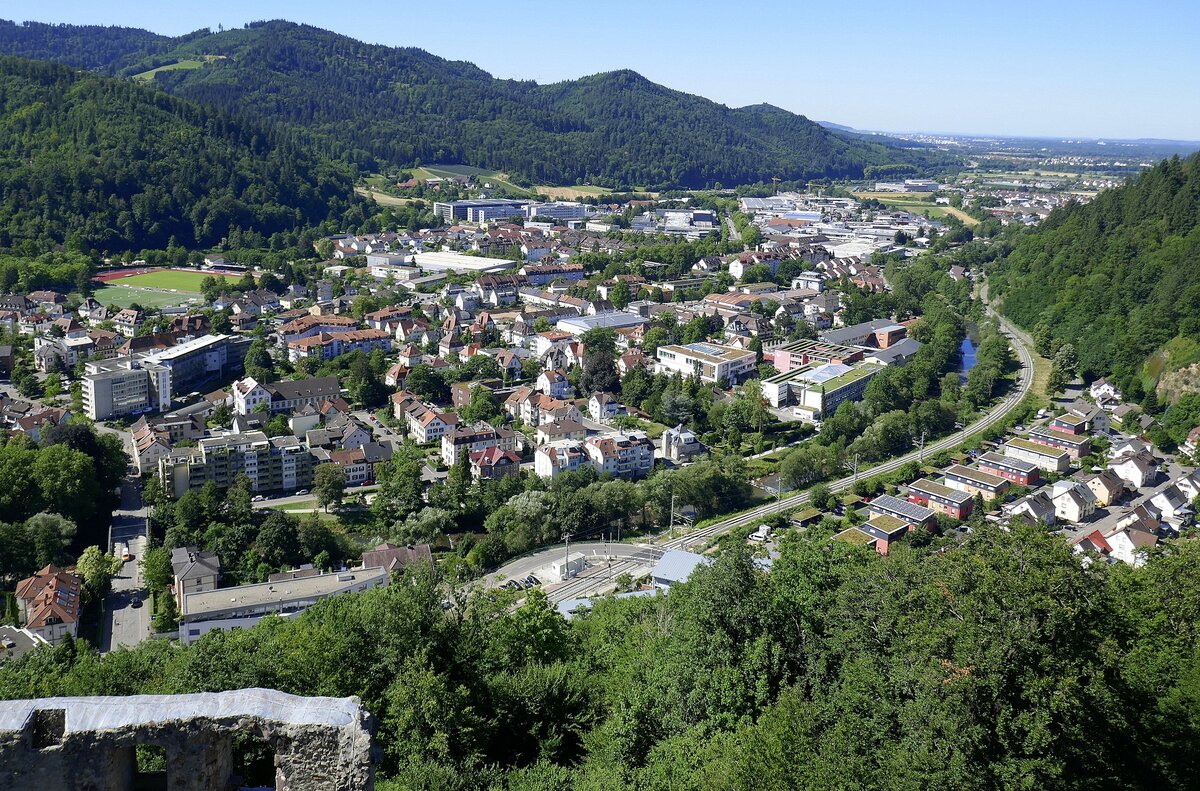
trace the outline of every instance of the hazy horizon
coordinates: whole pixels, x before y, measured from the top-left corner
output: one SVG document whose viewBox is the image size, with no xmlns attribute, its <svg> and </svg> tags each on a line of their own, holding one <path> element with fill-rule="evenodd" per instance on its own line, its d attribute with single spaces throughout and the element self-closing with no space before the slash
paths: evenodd
<svg viewBox="0 0 1200 791">
<path fill-rule="evenodd" d="M 618 3 L 583 16 L 541 12 L 494 14 L 495 5 L 462 1 L 451 18 L 426 5 L 398 10 L 377 0 L 330 5 L 309 0 L 259 2 L 249 14 L 244 3 L 219 0 L 200 6 L 175 7 L 135 0 L 107 9 L 75 0 L 47 6 L 15 0 L 0 15 L 18 21 L 139 27 L 172 37 L 203 28 L 238 27 L 255 20 L 280 19 L 312 25 L 375 44 L 418 47 L 443 58 L 471 62 L 498 78 L 559 82 L 605 71 L 629 68 L 660 84 L 734 107 L 768 103 L 813 119 L 873 131 L 1055 139 L 1200 141 L 1200 103 L 1180 101 L 1195 92 L 1187 83 L 1200 68 L 1200 3 L 1162 2 L 1131 17 L 1128 6 L 1112 2 L 1016 3 L 1000 8 L 934 3 L 900 15 L 890 5 L 869 2 L 850 8 L 809 7 L 769 0 L 751 9 L 702 2 Z M 777 41 L 760 42 L 765 28 Z"/>
</svg>

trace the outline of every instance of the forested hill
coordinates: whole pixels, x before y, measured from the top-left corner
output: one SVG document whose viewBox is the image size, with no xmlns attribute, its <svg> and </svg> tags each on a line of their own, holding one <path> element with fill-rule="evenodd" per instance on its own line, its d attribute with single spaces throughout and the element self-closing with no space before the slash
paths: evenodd
<svg viewBox="0 0 1200 791">
<path fill-rule="evenodd" d="M 768 106 L 734 109 L 652 83 L 634 72 L 616 71 L 551 85 L 496 79 L 469 63 L 447 61 L 418 49 L 372 45 L 309 26 L 273 21 L 215 33 L 200 31 L 168 42 L 143 31 L 123 37 L 116 29 L 0 24 L 0 52 L 79 63 L 78 49 L 94 36 L 115 54 L 107 64 L 88 64 L 114 74 L 145 77 L 154 68 L 153 81 L 172 93 L 254 118 L 301 128 L 321 142 L 331 155 L 348 158 L 367 168 L 424 163 L 459 163 L 500 170 L 532 183 L 595 183 L 609 186 L 692 187 L 825 177 L 861 176 L 867 166 L 910 165 L 914 170 L 951 161 L 941 152 L 843 136 L 798 115 Z M 145 53 L 138 59 L 133 44 L 140 40 Z"/>
<path fill-rule="evenodd" d="M 993 293 L 1003 298 L 1003 311 L 1017 323 L 1033 332 L 1040 348 L 1069 341 L 1078 351 L 1080 372 L 1090 377 L 1112 374 L 1124 387 L 1151 353 L 1178 336 L 1200 342 L 1200 153 L 1186 159 L 1165 160 L 1120 188 L 1105 191 L 1088 205 L 1072 205 L 1053 211 L 1041 225 L 1019 239 L 1011 253 L 998 261 L 989 279 Z"/>
<path fill-rule="evenodd" d="M 209 247 L 233 233 L 270 235 L 297 231 L 327 220 L 338 220 L 354 203 L 352 170 L 226 115 L 125 80 L 96 76 L 55 64 L 0 56 L 0 247 L 40 251 L 56 243 L 84 250 L 119 251 L 167 247 L 170 242 L 189 247 Z"/>
</svg>

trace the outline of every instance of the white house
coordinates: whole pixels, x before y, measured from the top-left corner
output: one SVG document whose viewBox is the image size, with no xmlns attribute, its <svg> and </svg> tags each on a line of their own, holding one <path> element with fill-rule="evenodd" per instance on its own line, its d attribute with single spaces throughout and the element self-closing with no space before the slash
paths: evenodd
<svg viewBox="0 0 1200 791">
<path fill-rule="evenodd" d="M 1061 520 L 1073 523 L 1080 523 L 1095 513 L 1097 505 L 1095 494 L 1084 484 L 1074 481 L 1067 480 L 1056 483 L 1052 490 L 1051 499 L 1054 504 L 1056 517 Z"/>
<path fill-rule="evenodd" d="M 1128 454 L 1114 458 L 1108 464 L 1108 468 L 1118 475 L 1131 489 L 1140 489 L 1152 483 L 1158 473 L 1152 456 L 1145 452 Z"/>
<path fill-rule="evenodd" d="M 584 448 L 583 443 L 577 440 L 561 440 L 538 446 L 534 456 L 534 471 L 539 477 L 552 479 L 565 472 L 574 472 L 590 464 L 590 460 Z"/>
</svg>

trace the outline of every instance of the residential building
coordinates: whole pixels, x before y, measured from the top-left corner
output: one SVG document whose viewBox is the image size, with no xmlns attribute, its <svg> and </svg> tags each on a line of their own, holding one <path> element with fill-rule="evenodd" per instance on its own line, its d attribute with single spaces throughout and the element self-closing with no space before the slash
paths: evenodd
<svg viewBox="0 0 1200 791">
<path fill-rule="evenodd" d="M 584 440 L 588 434 L 588 430 L 582 422 L 575 420 L 565 420 L 563 421 L 553 421 L 539 424 L 535 436 L 535 440 L 538 445 L 553 443 L 564 440 Z"/>
<path fill-rule="evenodd" d="M 977 494 L 986 499 L 993 499 L 1003 496 L 1010 486 L 1009 481 L 1001 477 L 979 470 L 960 465 L 954 465 L 943 472 L 945 484 L 951 488 L 967 493 L 973 496 Z"/>
<path fill-rule="evenodd" d="M 473 425 L 458 425 L 444 433 L 441 437 L 441 455 L 444 462 L 450 466 L 454 466 L 470 454 L 497 446 L 498 442 L 497 430 L 486 423 L 481 422 Z"/>
<path fill-rule="evenodd" d="M 1089 431 L 1090 425 L 1088 418 L 1068 412 L 1062 415 L 1051 418 L 1048 424 L 1049 428 L 1054 431 L 1067 434 L 1078 437 L 1087 435 Z"/>
<path fill-rule="evenodd" d="M 534 471 L 539 477 L 552 479 L 565 472 L 575 472 L 590 464 L 590 458 L 581 441 L 574 439 L 566 439 L 539 445 L 534 453 Z"/>
<path fill-rule="evenodd" d="M 171 560 L 174 578 L 173 592 L 177 603 L 182 603 L 183 597 L 189 593 L 211 591 L 218 587 L 220 579 L 220 559 L 215 553 L 201 550 L 196 547 L 176 547 L 171 554 Z"/>
<path fill-rule="evenodd" d="M 502 450 L 498 447 L 492 446 L 469 454 L 469 462 L 472 478 L 477 481 L 482 480 L 493 480 L 520 473 L 521 457 L 512 450 Z"/>
<path fill-rule="evenodd" d="M 1118 456 L 1110 460 L 1107 466 L 1112 471 L 1133 490 L 1144 488 L 1153 482 L 1157 476 L 1157 466 L 1153 457 L 1148 451 L 1141 451 Z"/>
<path fill-rule="evenodd" d="M 889 495 L 879 495 L 870 501 L 868 507 L 871 514 L 892 516 L 913 527 L 931 525 L 935 519 L 935 513 L 930 508 Z"/>
<path fill-rule="evenodd" d="M 1071 459 L 1076 460 L 1090 453 L 1090 442 L 1087 437 L 1068 434 L 1055 430 L 1039 428 L 1035 428 L 1029 431 L 1029 441 L 1051 448 L 1065 451 Z"/>
<path fill-rule="evenodd" d="M 1085 477 L 1083 481 L 1093 493 L 1100 507 L 1108 507 L 1119 501 L 1125 493 L 1125 482 L 1111 469 L 1106 469 L 1099 473 Z"/>
<path fill-rule="evenodd" d="M 1032 522 L 1042 522 L 1050 526 L 1057 522 L 1056 508 L 1048 493 L 1044 491 L 1039 491 L 1002 506 L 1002 510 L 1010 517 L 1023 517 Z"/>
<path fill-rule="evenodd" d="M 593 393 L 588 402 L 588 413 L 592 420 L 603 423 L 619 415 L 626 414 L 627 410 L 616 398 L 613 394 L 606 392 Z"/>
<path fill-rule="evenodd" d="M 188 646 L 210 631 L 252 627 L 267 615 L 275 614 L 285 618 L 294 617 L 318 601 L 340 595 L 360 592 L 388 585 L 390 577 L 389 571 L 382 566 L 321 574 L 273 582 L 260 583 L 186 594 L 180 607 L 179 640 Z"/>
<path fill-rule="evenodd" d="M 858 533 L 866 538 L 865 544 L 871 546 L 881 555 L 887 555 L 890 549 L 890 545 L 901 539 L 912 527 L 910 521 L 886 514 L 877 514 L 863 524 L 848 529 Z"/>
<path fill-rule="evenodd" d="M 59 644 L 68 635 L 75 638 L 78 634 L 78 621 L 81 610 L 81 594 L 82 578 L 76 574 L 69 573 L 53 565 L 47 565 L 32 576 L 18 582 L 15 592 L 20 620 L 26 630 L 53 645 Z"/>
<path fill-rule="evenodd" d="M 404 568 L 422 563 L 433 564 L 433 558 L 430 546 L 426 544 L 399 546 L 384 542 L 373 549 L 362 552 L 360 568 L 383 568 L 389 573 L 402 572 Z"/>
<path fill-rule="evenodd" d="M 1040 477 L 1040 469 L 1038 465 L 1030 461 L 1000 454 L 995 452 L 988 452 L 983 454 L 976 459 L 976 466 L 984 472 L 1003 478 L 1019 486 L 1028 486 L 1034 484 Z"/>
<path fill-rule="evenodd" d="M 624 478 L 639 478 L 648 475 L 653 467 L 654 451 L 653 442 L 642 432 L 629 432 L 622 434 L 616 434 L 588 437 L 584 442 L 584 446 L 598 474 Z"/>
<path fill-rule="evenodd" d="M 699 438 L 692 430 L 680 424 L 672 428 L 668 428 L 661 437 L 661 449 L 663 458 L 667 459 L 676 463 L 682 463 L 690 460 L 705 451 L 704 447 Z"/>
<path fill-rule="evenodd" d="M 392 349 L 392 335 L 388 331 L 373 329 L 358 329 L 343 332 L 323 333 L 291 341 L 287 345 L 289 361 L 294 362 L 311 357 L 326 360 L 356 351 L 367 353 L 380 349 L 386 352 Z"/>
<path fill-rule="evenodd" d="M 1195 515 L 1190 506 L 1190 502 L 1186 495 L 1178 486 L 1173 484 L 1150 497 L 1149 506 L 1158 512 L 1161 520 L 1168 523 L 1174 530 L 1179 530 L 1191 524 Z"/>
<path fill-rule="evenodd" d="M 424 408 L 407 414 L 409 432 L 415 441 L 422 444 L 438 441 L 458 424 L 458 416 L 450 412 L 444 412 L 434 409 Z"/>
<path fill-rule="evenodd" d="M 232 433 L 199 440 L 197 448 L 177 448 L 159 462 L 159 474 L 169 492 L 178 498 L 188 491 L 198 489 L 210 480 L 223 490 L 232 485 L 237 477 L 243 475 L 249 478 L 252 490 L 258 492 L 292 491 L 312 486 L 314 459 L 308 448 L 293 436 L 268 437 L 261 430 L 242 433 Z"/>
<path fill-rule="evenodd" d="M 1020 438 L 1012 438 L 1002 448 L 1005 456 L 1019 460 L 1028 461 L 1049 472 L 1062 473 L 1067 471 L 1070 467 L 1070 455 L 1066 452 Z"/>
<path fill-rule="evenodd" d="M 1097 506 L 1097 500 L 1091 489 L 1086 485 L 1077 481 L 1065 480 L 1054 483 L 1050 496 L 1055 508 L 1055 513 L 1058 520 L 1073 523 L 1080 523 L 1095 513 Z"/>
<path fill-rule="evenodd" d="M 297 380 L 283 380 L 268 384 L 260 384 L 255 379 L 248 377 L 234 383 L 232 390 L 233 398 L 233 410 L 236 414 L 247 415 L 259 410 L 264 405 L 270 414 L 294 412 L 309 406 L 315 406 L 325 401 L 340 398 L 341 389 L 337 376 L 313 377 Z"/>
<path fill-rule="evenodd" d="M 971 493 L 954 488 L 923 478 L 910 484 L 908 497 L 909 501 L 959 520 L 965 520 L 974 509 L 974 501 Z"/>
<path fill-rule="evenodd" d="M 535 384 L 535 389 L 554 399 L 565 399 L 570 398 L 573 392 L 573 388 L 565 372 L 558 369 L 554 369 L 541 372 Z"/>
</svg>

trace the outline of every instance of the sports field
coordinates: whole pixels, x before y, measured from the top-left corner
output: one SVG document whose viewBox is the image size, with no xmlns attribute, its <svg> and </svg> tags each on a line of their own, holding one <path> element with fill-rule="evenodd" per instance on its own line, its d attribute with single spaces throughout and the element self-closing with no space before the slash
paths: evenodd
<svg viewBox="0 0 1200 791">
<path fill-rule="evenodd" d="M 118 285 L 139 288 L 162 289 L 200 293 L 201 284 L 205 277 L 212 276 L 212 273 L 166 269 L 112 279 L 106 285 Z"/>
<path fill-rule="evenodd" d="M 135 303 L 144 307 L 162 307 L 178 305 L 186 303 L 198 304 L 202 298 L 198 293 L 178 291 L 155 290 L 117 285 L 105 285 L 95 289 L 94 296 L 103 305 L 115 305 L 122 308 L 130 306 Z"/>
</svg>

